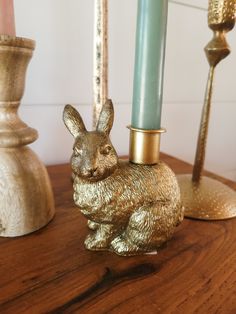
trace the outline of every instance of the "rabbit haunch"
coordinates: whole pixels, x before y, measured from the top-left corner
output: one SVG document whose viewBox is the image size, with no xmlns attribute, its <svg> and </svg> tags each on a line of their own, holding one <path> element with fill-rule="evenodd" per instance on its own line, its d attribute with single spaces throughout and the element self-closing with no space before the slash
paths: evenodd
<svg viewBox="0 0 236 314">
<path fill-rule="evenodd" d="M 75 204 L 79 207 L 81 211 L 88 219 L 101 223 L 116 223 L 120 224 L 127 223 L 129 217 L 128 213 L 143 206 L 155 206 L 165 208 L 166 216 L 170 215 L 169 224 L 176 224 L 176 220 L 179 213 L 179 199 L 178 186 L 173 187 L 173 179 L 174 175 L 170 169 L 163 163 L 159 163 L 157 168 L 146 166 L 141 166 L 132 164 L 126 161 L 120 161 L 118 168 L 112 175 L 105 179 L 100 181 L 94 182 L 87 181 L 76 176 L 74 183 L 74 198 Z M 174 189 L 177 193 L 172 193 Z M 158 215 L 155 219 L 159 219 Z"/>
</svg>

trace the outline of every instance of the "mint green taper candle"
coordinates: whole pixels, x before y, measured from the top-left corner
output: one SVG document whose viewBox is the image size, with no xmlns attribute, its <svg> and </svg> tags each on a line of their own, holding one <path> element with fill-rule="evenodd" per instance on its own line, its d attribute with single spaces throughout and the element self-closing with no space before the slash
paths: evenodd
<svg viewBox="0 0 236 314">
<path fill-rule="evenodd" d="M 132 118 L 132 127 L 140 129 L 156 130 L 161 128 L 161 115 L 163 86 L 163 78 L 165 55 L 166 32 L 167 26 L 168 0 L 138 0 L 138 10 L 136 38 L 135 65 L 133 95 Z"/>
</svg>

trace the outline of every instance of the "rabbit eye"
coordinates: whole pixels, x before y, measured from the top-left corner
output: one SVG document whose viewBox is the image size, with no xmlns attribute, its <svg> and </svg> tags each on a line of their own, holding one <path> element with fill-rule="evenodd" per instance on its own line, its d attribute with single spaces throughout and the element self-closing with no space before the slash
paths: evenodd
<svg viewBox="0 0 236 314">
<path fill-rule="evenodd" d="M 108 155 L 112 149 L 113 148 L 109 145 L 107 145 L 100 150 L 101 154 L 106 155 Z"/>
</svg>

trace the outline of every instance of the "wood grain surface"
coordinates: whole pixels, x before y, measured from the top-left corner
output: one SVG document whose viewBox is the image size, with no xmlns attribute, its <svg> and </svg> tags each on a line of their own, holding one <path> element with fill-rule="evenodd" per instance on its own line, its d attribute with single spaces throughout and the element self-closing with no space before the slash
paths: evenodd
<svg viewBox="0 0 236 314">
<path fill-rule="evenodd" d="M 70 178 L 70 168 L 67 164 L 47 168 L 52 180 L 56 202 L 56 217 L 47 227 L 33 234 L 24 237 L 12 239 L 0 238 L 0 313 L 106 313 L 209 313 L 236 313 L 236 219 L 225 221 L 210 222 L 190 220 L 186 219 L 176 231 L 174 238 L 156 255 L 147 255 L 136 257 L 119 257 L 111 253 L 86 251 L 83 246 L 84 238 L 88 231 L 85 220 L 73 203 L 72 198 L 72 186 Z M 183 162 L 162 154 L 162 158 L 170 165 L 176 173 L 186 173 L 191 171 L 191 166 Z M 231 187 L 236 189 L 236 183 L 221 179 Z"/>
<path fill-rule="evenodd" d="M 37 156 L 27 145 L 32 143 L 38 138 L 38 134 L 36 130 L 28 126 L 23 122 L 18 114 L 21 99 L 24 93 L 27 68 L 35 47 L 35 41 L 28 39 L 19 37 L 2 35 L 0 34 L 0 237 L 14 237 L 28 234 L 45 226 L 52 220 L 55 211 L 52 190 L 47 172 L 45 167 Z M 1 33 L 2 14 L 7 18 L 8 9 L 13 8 L 13 1 L 7 0 L 0 0 L 0 31 Z"/>
</svg>

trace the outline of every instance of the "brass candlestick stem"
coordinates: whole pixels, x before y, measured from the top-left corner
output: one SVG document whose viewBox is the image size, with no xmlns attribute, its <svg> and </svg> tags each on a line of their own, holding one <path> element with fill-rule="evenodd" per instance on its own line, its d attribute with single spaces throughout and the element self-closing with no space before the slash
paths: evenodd
<svg viewBox="0 0 236 314">
<path fill-rule="evenodd" d="M 214 34 L 213 38 L 205 48 L 206 55 L 210 66 L 209 75 L 207 85 L 204 105 L 203 109 L 196 153 L 192 177 L 188 175 L 183 175 L 178 177 L 183 201 L 185 208 L 185 216 L 193 218 L 209 220 L 224 219 L 232 218 L 236 216 L 236 193 L 225 185 L 215 180 L 202 176 L 206 151 L 206 147 L 209 124 L 210 113 L 212 100 L 213 84 L 215 69 L 218 63 L 230 54 L 230 50 L 225 37 L 226 33 L 235 26 L 236 1 L 220 0 L 209 0 L 208 26 L 213 30 Z"/>
<path fill-rule="evenodd" d="M 54 204 L 52 192 L 47 172 L 44 166 L 32 150 L 27 145 L 35 141 L 38 138 L 37 131 L 29 127 L 21 121 L 17 113 L 24 90 L 26 70 L 34 49 L 35 44 L 32 40 L 2 35 L 0 38 L 0 236 L 5 237 L 11 237 L 24 235 L 39 229 L 47 224 L 52 218 L 54 214 Z"/>
</svg>

